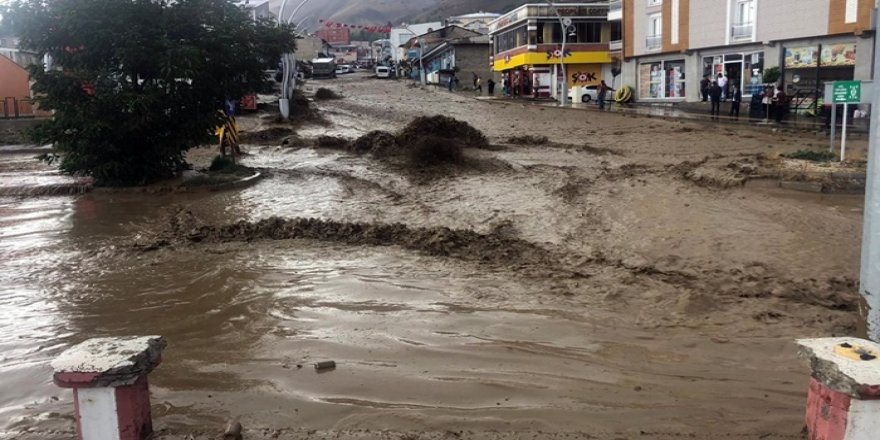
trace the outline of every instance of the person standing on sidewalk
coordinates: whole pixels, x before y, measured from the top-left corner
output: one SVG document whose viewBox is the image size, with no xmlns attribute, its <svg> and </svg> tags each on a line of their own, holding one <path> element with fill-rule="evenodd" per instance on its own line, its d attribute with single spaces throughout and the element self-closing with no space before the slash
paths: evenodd
<svg viewBox="0 0 880 440">
<path fill-rule="evenodd" d="M 727 99 L 727 94 L 728 79 L 723 73 L 719 73 L 717 81 L 717 84 L 721 90 L 721 100 L 724 101 Z"/>
<path fill-rule="evenodd" d="M 607 93 L 615 90 L 608 86 L 603 79 L 597 89 L 597 96 L 598 106 L 599 110 L 604 110 L 605 106 L 605 102 Z"/>
<path fill-rule="evenodd" d="M 787 109 L 787 96 L 783 90 L 781 86 L 776 88 L 776 92 L 772 100 L 774 109 L 775 119 L 778 124 L 781 124 L 784 114 Z"/>
<path fill-rule="evenodd" d="M 730 94 L 731 100 L 729 115 L 735 117 L 738 121 L 740 109 L 740 105 L 742 100 L 742 94 L 737 85 L 735 81 L 732 86 Z"/>
<path fill-rule="evenodd" d="M 720 113 L 720 103 L 722 94 L 722 90 L 717 82 L 713 81 L 709 89 L 709 95 L 711 103 L 711 108 L 710 112 L 712 120 L 717 120 Z"/>
<path fill-rule="evenodd" d="M 490 96 L 494 96 L 494 92 L 496 83 L 493 79 L 494 78 L 489 78 L 487 82 L 488 95 Z"/>
<path fill-rule="evenodd" d="M 455 82 L 455 75 L 450 75 L 449 77 L 447 87 L 448 85 L 448 91 L 452 93 L 453 89 Z"/>
<path fill-rule="evenodd" d="M 700 83 L 700 89 L 702 98 L 702 102 L 708 102 L 708 96 L 710 85 L 709 75 L 704 75 L 704 76 Z"/>
<path fill-rule="evenodd" d="M 482 93 L 482 78 L 478 75 L 475 81 L 475 91 L 478 96 L 483 94 Z"/>
</svg>

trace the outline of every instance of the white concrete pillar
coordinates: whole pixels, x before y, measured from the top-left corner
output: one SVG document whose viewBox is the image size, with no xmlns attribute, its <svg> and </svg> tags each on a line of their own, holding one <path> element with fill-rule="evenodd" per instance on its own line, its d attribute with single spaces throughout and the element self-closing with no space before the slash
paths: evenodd
<svg viewBox="0 0 880 440">
<path fill-rule="evenodd" d="M 88 340 L 65 351 L 51 363 L 54 372 L 53 379 L 57 386 L 73 389 L 78 440 L 145 440 L 153 435 L 147 376 L 161 361 L 161 353 L 167 344 L 163 337 L 155 336 L 140 337 L 98 338 Z"/>
<path fill-rule="evenodd" d="M 806 415 L 807 440 L 875 440 L 880 438 L 880 345 L 862 338 L 838 338 L 798 339 L 801 356 L 810 360 L 812 372 L 808 395 Z"/>
</svg>

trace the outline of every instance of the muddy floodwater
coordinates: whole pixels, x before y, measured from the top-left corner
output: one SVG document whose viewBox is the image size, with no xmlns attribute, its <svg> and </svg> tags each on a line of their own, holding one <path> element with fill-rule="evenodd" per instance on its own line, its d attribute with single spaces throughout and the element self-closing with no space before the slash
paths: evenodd
<svg viewBox="0 0 880 440">
<path fill-rule="evenodd" d="M 825 139 L 812 133 L 663 119 L 492 102 L 380 80 L 352 77 L 307 85 L 307 96 L 319 85 L 332 87 L 345 98 L 316 104 L 326 122 L 304 124 L 296 130 L 303 140 L 327 134 L 353 138 L 375 129 L 399 131 L 413 116 L 443 114 L 468 122 L 485 133 L 494 148 L 465 150 L 466 164 L 426 174 L 367 155 L 299 146 L 251 145 L 244 163 L 260 169 L 265 178 L 246 188 L 181 193 L 99 189 L 82 195 L 17 194 L 0 199 L 0 438 L 70 438 L 73 428 L 71 393 L 53 386 L 49 362 L 66 348 L 93 336 L 162 335 L 169 341 L 162 365 L 150 376 L 154 421 L 163 438 L 213 438 L 230 418 L 240 420 L 252 437 L 283 433 L 392 431 L 415 437 L 439 432 L 502 433 L 557 436 L 573 433 L 601 438 L 800 438 L 809 370 L 796 355 L 794 338 L 854 334 L 858 325 L 856 301 L 863 195 L 800 193 L 778 188 L 778 178 L 763 171 L 776 166 L 779 153 L 825 145 Z M 67 181 L 27 153 L 0 152 L 0 188 Z M 243 118 L 242 125 L 252 132 L 269 128 L 271 119 Z M 511 135 L 548 136 L 547 142 L 509 142 Z M 319 374 L 312 364 L 334 359 L 337 369 Z M 202 236 L 173 226 L 196 223 Z M 196 163 L 212 156 L 206 149 L 192 154 Z M 394 223 L 401 225 L 380 234 L 371 229 Z M 166 233 L 162 246 L 144 246 Z"/>
</svg>

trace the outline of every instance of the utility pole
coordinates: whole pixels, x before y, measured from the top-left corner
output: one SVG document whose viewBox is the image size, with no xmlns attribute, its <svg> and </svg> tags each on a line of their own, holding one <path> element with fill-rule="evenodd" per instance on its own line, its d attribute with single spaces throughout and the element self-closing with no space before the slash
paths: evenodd
<svg viewBox="0 0 880 440">
<path fill-rule="evenodd" d="M 570 19 L 564 19 L 559 12 L 555 4 L 550 0 L 544 0 L 551 7 L 558 18 L 562 34 L 562 43 L 560 51 L 560 66 L 562 75 L 560 97 L 559 95 L 560 106 L 566 106 L 568 98 L 567 81 L 567 74 L 565 66 L 565 54 L 567 42 L 567 37 L 571 23 Z"/>
<path fill-rule="evenodd" d="M 870 133 L 864 211 L 864 224 L 863 228 L 860 283 L 860 293 L 863 300 L 860 309 L 867 322 L 868 338 L 876 342 L 880 342 L 880 157 L 878 157 L 878 148 L 880 148 L 880 86 L 880 57 L 874 56 L 873 76 L 874 84 L 871 111 Z M 880 7 L 875 12 L 876 16 L 875 23 L 880 23 Z M 875 47 L 877 47 L 877 36 L 875 32 Z"/>
</svg>

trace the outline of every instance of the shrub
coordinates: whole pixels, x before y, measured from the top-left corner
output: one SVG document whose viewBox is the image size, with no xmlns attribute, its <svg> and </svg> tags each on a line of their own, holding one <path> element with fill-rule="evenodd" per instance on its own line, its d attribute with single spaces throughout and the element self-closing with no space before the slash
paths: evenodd
<svg viewBox="0 0 880 440">
<path fill-rule="evenodd" d="M 320 100 L 329 100 L 340 99 L 343 98 L 332 90 L 325 88 L 319 88 L 316 92 L 315 99 Z"/>
<path fill-rule="evenodd" d="M 827 151 L 819 151 L 819 152 L 808 150 L 799 150 L 792 153 L 781 155 L 784 157 L 792 159 L 797 159 L 818 162 L 828 162 L 833 160 L 837 157 L 834 153 Z"/>
</svg>

